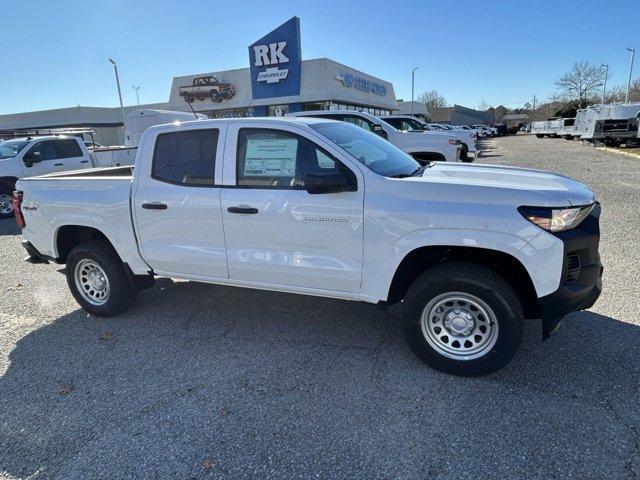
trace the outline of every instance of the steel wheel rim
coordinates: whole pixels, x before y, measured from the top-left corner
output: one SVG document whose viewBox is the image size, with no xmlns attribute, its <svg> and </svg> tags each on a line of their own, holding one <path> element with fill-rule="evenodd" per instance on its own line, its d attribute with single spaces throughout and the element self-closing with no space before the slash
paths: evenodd
<svg viewBox="0 0 640 480">
<path fill-rule="evenodd" d="M 421 317 L 421 326 L 422 332 L 429 345 L 440 354 L 451 359 L 465 361 L 472 360 L 482 357 L 494 347 L 498 337 L 499 326 L 494 312 L 486 303 L 476 296 L 467 293 L 457 292 L 448 292 L 434 297 L 424 308 Z"/>
<path fill-rule="evenodd" d="M 0 194 L 0 214 L 9 214 L 13 212 L 12 199 L 11 195 L 5 194 Z"/>
<path fill-rule="evenodd" d="M 94 305 L 102 305 L 107 302 L 109 298 L 110 288 L 109 280 L 105 272 L 101 266 L 93 260 L 83 259 L 76 264 L 74 272 L 74 278 L 77 289 L 82 297 L 88 302 Z"/>
</svg>

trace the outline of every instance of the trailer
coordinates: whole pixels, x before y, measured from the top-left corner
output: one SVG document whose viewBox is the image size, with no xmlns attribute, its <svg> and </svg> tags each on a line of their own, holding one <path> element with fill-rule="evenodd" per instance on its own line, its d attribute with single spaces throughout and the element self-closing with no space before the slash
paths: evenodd
<svg viewBox="0 0 640 480">
<path fill-rule="evenodd" d="M 572 136 L 574 128 L 575 118 L 562 118 L 561 120 L 562 124 L 561 129 L 560 136 L 565 139 L 568 140 L 572 139 Z"/>
<path fill-rule="evenodd" d="M 531 130 L 530 130 L 532 134 L 536 135 L 537 138 L 542 138 L 547 134 L 548 128 L 548 121 L 535 121 L 537 122 L 532 122 L 531 126 Z"/>
<path fill-rule="evenodd" d="M 581 131 L 583 127 L 585 121 L 587 110 L 585 109 L 578 109 L 575 116 L 574 121 L 573 128 L 571 134 L 571 138 L 580 138 L 582 134 Z"/>
</svg>

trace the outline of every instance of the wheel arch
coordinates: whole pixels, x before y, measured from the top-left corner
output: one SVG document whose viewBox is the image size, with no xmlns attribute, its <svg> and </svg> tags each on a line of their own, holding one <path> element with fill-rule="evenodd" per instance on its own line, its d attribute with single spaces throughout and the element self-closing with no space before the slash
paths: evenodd
<svg viewBox="0 0 640 480">
<path fill-rule="evenodd" d="M 55 234 L 54 240 L 56 259 L 59 263 L 65 263 L 68 255 L 71 250 L 78 245 L 93 240 L 102 240 L 106 242 L 115 253 L 119 256 L 113 244 L 103 232 L 94 227 L 82 225 L 63 225 L 58 228 Z"/>
<path fill-rule="evenodd" d="M 468 262 L 478 264 L 489 268 L 497 273 L 509 283 L 520 299 L 526 318 L 539 318 L 539 313 L 538 299 L 532 279 L 524 265 L 514 256 L 506 252 L 480 247 L 432 245 L 419 247 L 407 253 L 397 267 L 389 287 L 386 304 L 390 305 L 401 301 L 415 279 L 425 271 L 434 266 L 449 262 Z"/>
<path fill-rule="evenodd" d="M 12 190 L 14 189 L 18 179 L 17 177 L 8 176 L 6 177 L 0 177 L 0 187 L 8 187 Z"/>
</svg>

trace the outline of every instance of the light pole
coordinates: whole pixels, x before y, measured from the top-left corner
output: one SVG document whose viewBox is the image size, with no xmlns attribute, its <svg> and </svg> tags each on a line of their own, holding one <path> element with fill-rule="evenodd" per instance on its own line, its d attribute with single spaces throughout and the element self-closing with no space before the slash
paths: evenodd
<svg viewBox="0 0 640 480">
<path fill-rule="evenodd" d="M 412 85 L 411 104 L 411 114 L 413 117 L 414 113 L 414 85 L 415 75 L 415 71 L 418 70 L 418 67 L 414 67 L 412 70 Z"/>
<path fill-rule="evenodd" d="M 602 100 L 602 104 L 605 104 L 606 85 L 608 74 L 608 69 L 609 65 L 607 64 L 600 64 L 602 65 L 600 66 L 605 68 L 605 72 L 603 85 Z"/>
<path fill-rule="evenodd" d="M 136 94 L 137 102 L 138 107 L 140 105 L 139 98 L 139 94 L 140 86 L 136 86 L 132 85 L 131 87 L 135 90 Z"/>
<path fill-rule="evenodd" d="M 117 87 L 119 99 L 122 114 L 123 122 L 123 128 L 124 130 L 124 126 L 125 118 L 124 109 L 122 100 L 120 84 L 119 80 L 118 71 L 116 63 L 113 59 L 109 58 L 108 60 L 114 67 L 115 76 L 116 80 Z"/>
<path fill-rule="evenodd" d="M 634 60 L 635 50 L 635 49 L 629 48 L 626 49 L 631 52 L 631 58 L 630 62 L 629 75 L 627 89 L 625 99 L 625 103 L 628 103 L 629 92 L 631 83 L 632 73 Z"/>
</svg>

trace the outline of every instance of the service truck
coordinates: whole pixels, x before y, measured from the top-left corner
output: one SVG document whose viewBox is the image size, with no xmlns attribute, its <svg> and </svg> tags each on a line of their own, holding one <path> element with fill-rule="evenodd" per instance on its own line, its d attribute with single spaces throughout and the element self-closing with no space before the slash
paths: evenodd
<svg viewBox="0 0 640 480">
<path fill-rule="evenodd" d="M 19 180 L 13 198 L 16 220 L 22 231 L 28 261 L 64 264 L 68 286 L 78 303 L 90 314 L 107 317 L 127 310 L 140 290 L 152 285 L 156 276 L 365 302 L 384 308 L 402 301 L 402 330 L 410 347 L 420 359 L 436 369 L 460 375 L 482 375 L 503 367 L 519 349 L 523 319 L 542 319 L 543 338 L 554 332 L 565 313 L 590 307 L 600 295 L 602 269 L 598 252 L 600 207 L 589 188 L 570 178 L 540 171 L 502 166 L 433 162 L 423 165 L 380 137 L 348 123 L 305 117 L 195 121 L 148 128 L 142 138 L 134 166 L 52 174 Z"/>
<path fill-rule="evenodd" d="M 347 122 L 374 133 L 380 136 L 410 155 L 419 162 L 424 163 L 431 161 L 447 161 L 454 162 L 461 161 L 462 150 L 461 141 L 454 136 L 444 132 L 435 132 L 431 135 L 416 135 L 406 131 L 402 131 L 370 113 L 351 110 L 325 110 L 323 111 L 307 111 L 286 114 L 287 116 L 306 117 L 310 116 Z"/>
</svg>

